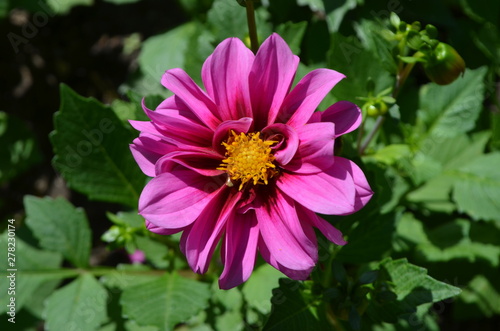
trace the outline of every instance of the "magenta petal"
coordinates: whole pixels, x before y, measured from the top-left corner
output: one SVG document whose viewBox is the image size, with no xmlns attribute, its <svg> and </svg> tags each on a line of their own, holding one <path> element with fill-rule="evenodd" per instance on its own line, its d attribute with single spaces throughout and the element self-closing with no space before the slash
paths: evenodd
<svg viewBox="0 0 500 331">
<path fill-rule="evenodd" d="M 284 172 L 277 181 L 277 186 L 286 194 L 305 207 L 315 212 L 324 214 L 343 215 L 349 214 L 355 212 L 355 203 L 356 195 L 355 186 L 351 174 L 343 167 L 338 167 L 335 163 L 332 167 L 316 174 L 301 174 Z"/>
<path fill-rule="evenodd" d="M 226 231 L 224 244 L 221 253 L 224 263 L 224 269 L 219 280 L 219 287 L 222 289 L 229 289 L 237 286 L 246 281 L 250 276 L 253 270 L 255 263 L 259 234 L 259 230 L 256 217 L 254 211 L 250 211 L 245 214 L 237 214 L 233 212 L 226 223 Z"/>
<path fill-rule="evenodd" d="M 217 128 L 213 136 L 212 143 L 212 148 L 220 153 L 224 155 L 225 151 L 225 147 L 222 146 L 222 141 L 228 138 L 232 129 L 236 134 L 243 133 L 248 133 L 253 123 L 253 119 L 249 117 L 244 117 L 238 120 L 230 120 L 222 122 Z"/>
<path fill-rule="evenodd" d="M 354 211 L 358 211 L 368 203 L 372 196 L 373 192 L 363 172 L 358 165 L 351 161 L 347 159 L 340 157 L 335 157 L 334 165 L 338 167 L 343 167 L 346 171 L 350 173 L 353 179 L 355 185 L 356 195 L 355 202 Z"/>
<path fill-rule="evenodd" d="M 241 196 L 241 192 L 231 195 L 229 194 L 230 190 L 220 190 L 217 195 L 213 198 L 187 232 L 184 230 L 182 242 L 182 250 L 186 256 L 189 264 L 193 271 L 197 273 L 206 273 L 214 250 L 225 229 L 226 222 L 235 205 Z"/>
<path fill-rule="evenodd" d="M 298 270 L 292 269 L 285 267 L 279 263 L 275 259 L 270 252 L 269 249 L 261 236 L 259 239 L 258 248 L 261 255 L 266 262 L 284 274 L 288 277 L 295 280 L 306 280 L 309 276 L 314 267 L 309 267 L 303 270 Z"/>
<path fill-rule="evenodd" d="M 299 137 L 295 129 L 285 124 L 279 123 L 275 123 L 265 128 L 262 132 L 267 136 L 266 140 L 276 141 L 278 142 L 271 147 L 274 152 L 274 155 L 278 164 L 281 166 L 283 166 L 289 163 L 295 155 L 299 146 Z"/>
<path fill-rule="evenodd" d="M 242 41 L 236 38 L 228 38 L 218 45 L 211 56 L 205 63 L 202 70 L 202 79 L 208 93 L 214 101 L 217 107 L 221 120 L 236 120 L 242 117 L 252 117 L 249 88 L 248 83 L 248 76 L 253 62 L 254 56 L 252 52 L 244 45 Z"/>
<path fill-rule="evenodd" d="M 324 236 L 329 240 L 337 245 L 344 245 L 348 243 L 343 239 L 342 233 L 331 224 L 308 209 L 303 207 L 304 206 L 297 205 L 297 211 L 300 219 L 303 221 L 309 222 L 311 225 L 319 229 Z"/>
<path fill-rule="evenodd" d="M 161 133 L 165 136 L 175 140 L 182 144 L 200 146 L 210 146 L 213 133 L 213 131 L 206 127 L 195 122 L 188 118 L 181 116 L 173 111 L 168 114 L 150 110 L 143 104 L 143 108 L 148 116 L 153 122 Z"/>
<path fill-rule="evenodd" d="M 252 107 L 256 124 L 260 128 L 273 123 L 284 100 L 289 91 L 294 78 L 299 61 L 298 57 L 294 55 L 284 40 L 278 34 L 274 33 L 265 40 L 260 47 L 257 53 L 249 76 L 250 88 L 250 93 L 252 101 Z"/>
<path fill-rule="evenodd" d="M 154 177 L 155 175 L 155 165 L 159 158 L 175 150 L 175 146 L 169 144 L 154 136 L 147 134 L 141 134 L 141 136 L 133 140 L 133 144 L 130 145 L 130 149 L 134 158 L 141 169 L 147 176 Z"/>
<path fill-rule="evenodd" d="M 206 126 L 214 130 L 220 122 L 217 116 L 217 109 L 214 103 L 207 95 L 189 76 L 186 72 L 181 69 L 173 69 L 166 71 L 162 78 L 162 83 L 167 89 L 171 90 L 174 94 L 182 99 L 182 100 L 197 117 L 201 121 L 206 124 Z"/>
<path fill-rule="evenodd" d="M 293 127 L 297 128 L 307 123 L 314 112 L 320 103 L 327 94 L 339 81 L 346 76 L 333 70 L 325 69 L 317 69 L 305 75 L 285 99 L 277 118 L 277 121 L 284 122 Z"/>
<path fill-rule="evenodd" d="M 298 135 L 300 140 L 300 144 L 296 156 L 285 168 L 287 170 L 296 173 L 317 173 L 325 170 L 331 167 L 334 162 L 334 151 L 335 125 L 332 123 L 320 123 L 307 124 L 297 129 Z"/>
<path fill-rule="evenodd" d="M 146 224 L 146 228 L 150 231 L 157 234 L 164 235 L 169 235 L 177 233 L 183 230 L 185 228 L 169 229 L 163 228 L 156 225 L 146 220 L 145 222 Z"/>
<path fill-rule="evenodd" d="M 175 151 L 168 154 L 159 159 L 156 164 L 155 171 L 156 174 L 171 172 L 177 165 L 181 165 L 198 173 L 204 176 L 210 176 L 210 177 L 222 175 L 225 172 L 215 169 L 221 164 L 222 160 L 221 155 L 209 149 L 200 149 L 196 150 L 191 150 Z"/>
<path fill-rule="evenodd" d="M 169 229 L 179 228 L 184 227 L 192 223 L 199 215 L 220 187 L 226 187 L 217 182 L 218 178 L 208 178 L 188 169 L 175 169 L 175 171 L 161 174 L 154 178 L 147 184 L 142 193 L 139 200 L 139 213 L 146 219 L 157 226 Z"/>
<path fill-rule="evenodd" d="M 327 108 L 324 112 L 319 112 L 321 115 L 321 121 L 326 122 L 333 122 L 335 125 L 336 137 L 350 132 L 356 129 L 360 124 L 362 119 L 361 116 L 361 111 L 358 106 L 350 102 L 346 101 L 340 101 Z"/>
<path fill-rule="evenodd" d="M 255 209 L 259 225 L 260 233 L 268 248 L 271 254 L 278 263 L 286 268 L 297 270 L 306 270 L 314 267 L 317 260 L 317 247 L 303 231 L 297 216 L 292 200 L 276 191 L 276 197 L 267 199 L 269 201 L 263 202 L 268 205 L 262 205 Z"/>
</svg>

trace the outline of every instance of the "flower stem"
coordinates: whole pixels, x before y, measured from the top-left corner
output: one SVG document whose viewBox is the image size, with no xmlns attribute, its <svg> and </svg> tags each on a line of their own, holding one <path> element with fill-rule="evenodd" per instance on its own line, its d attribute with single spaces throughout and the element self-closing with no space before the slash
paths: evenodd
<svg viewBox="0 0 500 331">
<path fill-rule="evenodd" d="M 257 32 L 256 28 L 255 13 L 254 7 L 253 0 L 246 0 L 245 3 L 247 18 L 249 34 L 251 46 L 251 50 L 255 53 L 256 53 L 259 47 Z"/>
<path fill-rule="evenodd" d="M 408 77 L 416 63 L 416 62 L 406 64 L 405 66 L 401 66 L 402 62 L 400 62 L 400 70 L 399 70 L 394 88 L 393 87 L 392 97 L 396 99 L 402 87 L 406 81 Z M 358 151 L 359 155 L 363 155 L 366 149 L 375 135 L 382 125 L 385 119 L 384 115 L 380 115 L 376 120 L 375 124 L 369 134 L 361 145 L 358 144 L 359 147 Z M 413 56 L 418 58 L 424 55 L 420 52 L 416 52 Z M 358 142 L 361 140 L 359 135 Z"/>
</svg>

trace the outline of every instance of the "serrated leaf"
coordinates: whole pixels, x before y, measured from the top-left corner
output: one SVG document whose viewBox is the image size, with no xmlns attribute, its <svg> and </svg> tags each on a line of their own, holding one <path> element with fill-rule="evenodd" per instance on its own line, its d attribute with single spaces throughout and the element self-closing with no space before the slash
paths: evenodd
<svg viewBox="0 0 500 331">
<path fill-rule="evenodd" d="M 207 284 L 184 278 L 175 273 L 171 274 L 167 274 L 153 281 L 126 288 L 123 292 L 121 299 L 124 314 L 141 325 L 150 325 L 158 327 L 161 330 L 172 330 L 176 324 L 186 321 L 192 316 L 196 314 L 202 309 L 206 307 L 211 294 Z"/>
<path fill-rule="evenodd" d="M 3 280 L 9 280 L 0 282 L 0 293 L 4 293 L 0 297 L 0 314 L 6 312 L 8 308 L 7 305 L 11 297 L 15 297 L 16 301 L 16 310 L 18 311 L 27 304 L 34 301 L 43 301 L 46 297 L 39 297 L 47 293 L 41 293 L 36 296 L 36 292 L 42 287 L 52 288 L 59 278 L 63 278 L 49 273 L 42 273 L 45 271 L 56 269 L 61 265 L 62 257 L 59 253 L 39 250 L 32 247 L 26 243 L 20 238 L 16 236 L 15 241 L 15 251 L 10 255 L 5 254 L 5 258 L 0 261 L 0 265 L 1 269 L 0 276 Z M 13 237 L 8 235 L 6 230 L 0 237 L 0 249 L 4 252 L 8 252 L 8 247 L 14 247 L 8 244 L 8 242 L 13 243 L 14 241 L 7 239 Z M 12 271 L 15 276 L 15 284 L 14 288 L 15 294 L 7 296 L 10 285 L 10 278 L 5 278 L 11 275 Z M 13 262 L 13 265 L 7 265 L 8 262 Z M 13 271 L 7 269 L 17 269 Z M 9 256 L 14 259 L 8 259 Z"/>
<path fill-rule="evenodd" d="M 39 198 L 31 196 L 26 196 L 24 200 L 27 216 L 26 223 L 40 243 L 43 248 L 60 253 L 75 266 L 83 268 L 88 266 L 91 244 L 91 233 L 86 216 L 83 210 L 73 207 L 68 201 L 63 198 L 52 199 L 48 197 L 43 198 Z"/>
<path fill-rule="evenodd" d="M 459 78 L 451 84 L 442 86 L 432 83 L 426 85 L 421 88 L 419 97 L 420 103 L 420 109 L 417 115 L 417 124 L 426 127 L 427 137 L 431 142 L 424 141 L 422 144 L 433 145 L 432 140 L 454 136 L 460 133 L 465 133 L 474 128 L 476 120 L 481 110 L 484 96 L 484 77 L 487 71 L 487 67 L 483 67 L 473 70 L 468 69 L 463 76 Z"/>
<path fill-rule="evenodd" d="M 83 331 L 94 331 L 106 318 L 106 304 L 108 295 L 106 291 L 98 281 L 90 274 L 84 273 L 71 283 L 55 291 L 47 300 L 45 314 L 46 323 L 45 326 L 47 330 L 68 330 L 77 329 Z"/>
<path fill-rule="evenodd" d="M 157 274 L 160 272 L 153 272 L 150 267 L 142 264 L 119 264 L 114 271 L 106 274 L 100 280 L 106 287 L 111 288 L 124 289 L 130 287 L 136 286 L 140 284 L 147 283 L 158 279 L 159 275 Z"/>
<path fill-rule="evenodd" d="M 295 281 L 288 279 L 280 279 L 279 283 L 279 287 L 273 290 L 273 296 L 271 300 L 273 304 L 273 308 L 269 317 L 263 329 L 264 331 L 287 330 L 292 331 L 315 330 L 326 330 L 330 327 L 318 311 L 318 307 L 309 291 L 304 291 L 305 287 L 301 282 Z"/>
<path fill-rule="evenodd" d="M 436 302 L 458 295 L 461 291 L 459 288 L 453 286 L 439 281 L 427 275 L 427 269 L 410 264 L 406 259 L 391 260 L 393 259 L 386 259 L 381 263 L 380 268 L 381 272 L 384 272 L 390 282 L 392 291 L 397 295 L 395 300 L 383 303 L 377 303 L 373 301 L 368 310 L 369 315 L 376 320 L 381 320 L 386 322 L 395 323 L 398 319 L 403 318 L 409 314 L 416 312 L 416 307 L 425 303 Z"/>
<path fill-rule="evenodd" d="M 61 106 L 54 118 L 55 129 L 50 136 L 55 153 L 53 164 L 60 171 L 70 187 L 86 195 L 93 200 L 121 203 L 130 206 L 136 206 L 140 192 L 144 185 L 145 178 L 130 153 L 127 142 L 131 142 L 137 136 L 125 127 L 110 108 L 103 105 L 94 99 L 81 97 L 67 86 L 61 84 Z"/>
<path fill-rule="evenodd" d="M 0 148 L 0 155 L 3 155 L 0 159 L 0 184 L 21 174 L 41 161 L 41 154 L 34 135 L 23 122 L 15 117 L 4 112 L 0 111 L 0 137 L 1 141 Z"/>
<path fill-rule="evenodd" d="M 459 179 L 454 184 L 453 199 L 456 203 L 460 211 L 468 213 L 475 219 L 491 220 L 500 221 L 500 206 L 499 202 L 500 192 L 500 172 L 497 170 L 500 163 L 500 153 L 496 152 L 481 156 L 464 165 L 459 169 L 450 174 Z"/>
</svg>

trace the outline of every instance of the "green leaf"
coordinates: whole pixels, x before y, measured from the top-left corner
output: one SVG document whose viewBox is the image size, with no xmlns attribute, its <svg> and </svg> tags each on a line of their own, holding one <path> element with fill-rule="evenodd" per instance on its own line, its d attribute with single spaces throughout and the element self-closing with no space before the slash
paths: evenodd
<svg viewBox="0 0 500 331">
<path fill-rule="evenodd" d="M 395 224 L 402 214 L 393 212 L 383 215 L 379 215 L 374 218 L 362 219 L 354 230 L 348 234 L 348 243 L 340 249 L 336 257 L 339 261 L 351 263 L 363 263 L 381 259 L 390 249 L 395 230 Z M 370 246 L 369 250 L 365 249 Z"/>
<path fill-rule="evenodd" d="M 371 51 L 366 50 L 360 41 L 355 36 L 345 37 L 338 33 L 333 33 L 331 40 L 331 46 L 328 56 L 328 67 L 343 73 L 346 77 L 332 90 L 333 95 L 339 100 L 347 100 L 355 103 L 359 103 L 358 97 L 367 97 L 369 93 L 366 82 L 370 79 L 375 83 L 375 88 L 374 95 L 394 85 L 394 77 L 381 65 L 374 63 L 374 56 Z"/>
<path fill-rule="evenodd" d="M 500 163 L 500 153 L 496 152 L 477 157 L 457 170 L 450 173 L 459 179 L 455 183 L 453 193 L 453 199 L 456 203 L 460 211 L 465 212 L 475 219 L 492 220 L 500 222 L 500 204 L 498 203 L 500 195 L 500 173 L 497 168 Z"/>
<path fill-rule="evenodd" d="M 27 216 L 26 223 L 40 243 L 43 248 L 60 253 L 73 264 L 78 267 L 84 268 L 88 266 L 91 246 L 91 233 L 86 216 L 83 210 L 75 208 L 68 201 L 63 198 L 52 199 L 48 197 L 43 198 L 39 198 L 31 196 L 26 196 L 24 200 Z"/>
<path fill-rule="evenodd" d="M 102 276 L 100 280 L 106 287 L 116 289 L 123 289 L 136 286 L 140 284 L 147 283 L 152 281 L 157 280 L 162 273 L 161 271 L 153 271 L 149 266 L 141 264 L 119 264 L 114 271 Z"/>
<path fill-rule="evenodd" d="M 471 224 L 470 220 L 458 219 L 454 221 L 446 223 L 428 232 L 428 242 L 419 244 L 416 249 L 419 254 L 425 256 L 426 260 L 433 262 L 446 262 L 455 259 L 464 259 L 471 263 L 481 260 L 488 262 L 492 266 L 497 268 L 500 264 L 500 247 L 491 244 L 473 241 L 470 236 L 471 228 Z"/>
<path fill-rule="evenodd" d="M 304 284 L 300 282 L 287 279 L 280 279 L 279 283 L 280 287 L 273 290 L 273 296 L 271 300 L 273 308 L 267 322 L 264 327 L 263 331 L 282 330 L 296 331 L 309 330 L 327 330 L 329 326 L 324 320 L 322 312 L 318 312 L 318 306 L 310 292 L 305 290 Z"/>
<path fill-rule="evenodd" d="M 23 122 L 14 116 L 0 111 L 0 139 L 2 142 L 0 145 L 0 155 L 3 155 L 0 159 L 0 184 L 21 174 L 28 169 L 41 161 L 41 154 L 36 142 L 35 136 Z"/>
<path fill-rule="evenodd" d="M 399 319 L 415 312 L 417 306 L 427 303 L 436 302 L 458 295 L 461 291 L 460 289 L 451 285 L 439 281 L 427 275 L 426 269 L 411 264 L 405 259 L 391 260 L 393 259 L 385 259 L 380 266 L 380 270 L 389 282 L 391 290 L 396 294 L 395 300 L 383 302 L 372 300 L 367 312 L 373 320 L 379 320 L 387 322 L 394 323 Z"/>
<path fill-rule="evenodd" d="M 188 22 L 164 33 L 149 38 L 143 43 L 142 50 L 139 56 L 138 61 L 142 72 L 149 78 L 148 82 L 159 89 L 153 89 L 151 94 L 158 92 L 165 94 L 166 90 L 160 84 L 161 78 L 166 70 L 177 68 L 182 68 L 186 69 L 185 65 L 187 57 L 197 52 L 196 48 L 190 48 L 191 40 L 197 36 L 200 32 L 199 26 L 194 22 Z M 188 71 L 196 81 L 200 76 L 201 65 L 195 72 Z"/>
<path fill-rule="evenodd" d="M 46 0 L 47 4 L 51 7 L 54 12 L 60 15 L 65 14 L 67 14 L 71 9 L 72 8 L 76 6 L 82 6 L 80 5 L 91 6 L 94 2 L 94 0 L 67 0 L 63 1 L 59 0 Z"/>
<path fill-rule="evenodd" d="M 285 40 L 291 49 L 294 54 L 300 54 L 300 49 L 303 38 L 306 31 L 307 26 L 307 22 L 303 21 L 298 23 L 288 22 L 280 25 L 276 28 L 276 32 Z"/>
<path fill-rule="evenodd" d="M 358 0 L 346 0 L 342 2 L 330 1 L 326 0 L 322 0 L 324 5 L 324 9 L 326 14 L 326 19 L 328 26 L 329 32 L 337 32 L 347 12 L 355 8 L 356 8 Z"/>
<path fill-rule="evenodd" d="M 112 110 L 108 107 L 91 98 L 82 98 L 67 86 L 61 85 L 61 106 L 54 118 L 55 131 L 52 132 L 50 137 L 56 155 L 53 161 L 54 166 L 60 171 L 68 183 L 69 187 L 87 195 L 91 199 L 125 204 L 129 206 L 136 206 L 140 192 L 144 185 L 145 178 L 133 158 L 127 144 L 135 138 L 136 134 L 125 128 Z"/>
<path fill-rule="evenodd" d="M 254 270 L 249 280 L 244 283 L 242 291 L 243 295 L 249 306 L 257 310 L 263 314 L 268 314 L 271 309 L 271 303 L 272 289 L 278 286 L 278 282 L 281 277 L 283 277 L 283 274 L 268 264 L 263 264 Z"/>
<path fill-rule="evenodd" d="M 108 296 L 107 292 L 97 280 L 90 274 L 84 273 L 74 281 L 54 292 L 47 300 L 45 314 L 46 318 L 46 322 L 45 326 L 47 330 L 68 330 L 77 329 L 83 331 L 94 331 L 106 318 L 106 304 Z"/>
<path fill-rule="evenodd" d="M 487 71 L 487 67 L 482 67 L 474 70 L 466 70 L 465 74 L 450 85 L 442 86 L 432 83 L 423 86 L 420 90 L 420 109 L 417 115 L 417 125 L 425 127 L 427 134 L 427 139 L 421 143 L 428 146 L 433 145 L 436 141 L 445 137 L 450 137 L 458 134 L 467 132 L 475 127 L 475 122 L 478 117 L 481 110 L 484 96 L 484 78 Z"/>
<path fill-rule="evenodd" d="M 369 158 L 372 158 L 377 161 L 383 163 L 387 165 L 391 165 L 402 159 L 407 158 L 411 155 L 410 147 L 405 144 L 392 144 L 384 147 L 378 150 L 377 150 L 375 154 L 369 155 Z"/>
<path fill-rule="evenodd" d="M 0 248 L 5 257 L 0 260 L 0 276 L 3 282 L 0 282 L 0 314 L 6 312 L 8 308 L 7 305 L 11 297 L 15 297 L 16 307 L 17 311 L 30 303 L 43 301 L 47 296 L 39 297 L 48 293 L 36 293 L 42 288 L 53 288 L 61 277 L 48 273 L 43 273 L 43 271 L 49 271 L 57 268 L 61 265 L 62 257 L 59 253 L 39 250 L 30 246 L 17 236 L 9 235 L 7 230 L 0 237 Z M 10 285 L 10 278 L 5 278 L 11 275 L 11 273 L 15 273 L 15 294 L 7 296 Z M 8 255 L 8 247 L 12 255 Z M 7 269 L 17 269 L 11 272 Z M 8 265 L 11 261 L 13 265 Z M 10 238 L 15 238 L 15 240 L 9 239 Z M 15 250 L 11 251 L 14 246 Z"/>
<path fill-rule="evenodd" d="M 492 317 L 496 315 L 500 315 L 500 290 L 495 286 L 496 280 L 494 279 L 490 280 L 483 275 L 480 274 L 475 276 L 473 280 L 464 288 L 462 294 L 461 294 L 454 310 L 457 309 L 454 313 L 459 319 Z M 475 310 L 479 310 L 479 313 L 473 314 Z"/>
<path fill-rule="evenodd" d="M 182 277 L 175 273 L 164 276 L 153 281 L 126 288 L 123 292 L 121 299 L 124 314 L 141 325 L 150 325 L 158 327 L 161 330 L 172 330 L 176 324 L 187 321 L 191 317 L 207 306 L 207 302 L 211 295 L 208 285 Z"/>
<path fill-rule="evenodd" d="M 121 5 L 126 4 L 135 3 L 141 0 L 104 0 L 105 2 L 112 3 L 117 5 Z"/>
</svg>

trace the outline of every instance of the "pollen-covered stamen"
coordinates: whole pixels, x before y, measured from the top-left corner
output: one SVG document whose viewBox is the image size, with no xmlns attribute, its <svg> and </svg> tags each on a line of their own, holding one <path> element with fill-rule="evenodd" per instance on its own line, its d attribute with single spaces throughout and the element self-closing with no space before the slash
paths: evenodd
<svg viewBox="0 0 500 331">
<path fill-rule="evenodd" d="M 251 181 L 254 185 L 261 184 L 268 184 L 268 179 L 273 177 L 277 173 L 276 166 L 272 163 L 275 159 L 270 146 L 277 142 L 275 141 L 265 141 L 259 138 L 261 132 L 245 134 L 243 133 L 238 134 L 231 130 L 231 135 L 227 141 L 221 144 L 226 148 L 225 159 L 221 161 L 223 162 L 218 169 L 228 172 L 228 180 L 231 184 L 234 181 L 240 181 L 239 190 L 243 188 L 246 183 Z"/>
</svg>

